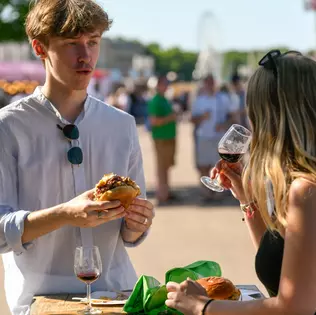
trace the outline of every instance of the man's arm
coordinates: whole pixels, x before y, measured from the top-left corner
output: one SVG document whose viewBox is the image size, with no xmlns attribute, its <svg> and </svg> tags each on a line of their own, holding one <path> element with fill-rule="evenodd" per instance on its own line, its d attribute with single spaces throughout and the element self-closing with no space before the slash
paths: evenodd
<svg viewBox="0 0 316 315">
<path fill-rule="evenodd" d="M 240 124 L 241 120 L 240 121 L 239 103 L 231 99 L 227 96 L 223 96 L 217 100 L 220 103 L 216 106 L 221 106 L 226 108 L 227 112 L 227 116 L 226 121 L 216 126 L 216 131 L 227 131 L 231 125 L 236 124 Z"/>
<path fill-rule="evenodd" d="M 140 187 L 142 193 L 140 197 L 146 199 L 146 193 L 145 180 L 143 168 L 143 162 L 141 148 L 139 142 L 137 128 L 134 120 L 131 126 L 131 139 L 130 156 L 128 176 L 132 178 Z M 137 232 L 127 228 L 127 227 L 123 219 L 121 234 L 122 238 L 124 241 L 126 246 L 135 246 L 142 242 L 147 235 L 147 231 L 143 232 Z"/>
<path fill-rule="evenodd" d="M 0 137 L 0 254 L 13 251 L 17 254 L 23 253 L 32 245 L 32 241 L 61 227 L 68 224 L 75 226 L 86 227 L 93 227 L 124 216 L 124 211 L 119 202 L 97 202 L 90 199 L 92 191 L 89 191 L 64 204 L 46 209 L 30 211 L 19 209 L 17 191 L 18 184 L 17 171 L 17 159 L 5 149 L 4 142 Z M 101 218 L 96 215 L 98 210 L 107 210 Z M 10 144 L 7 144 L 7 149 L 10 149 Z"/>
<path fill-rule="evenodd" d="M 193 103 L 192 102 L 191 118 L 191 122 L 196 126 L 200 125 L 203 121 L 210 119 L 212 115 L 211 110 L 207 111 L 204 111 L 206 110 L 201 108 L 203 108 L 202 101 L 200 96 L 199 95 Z"/>
<path fill-rule="evenodd" d="M 211 115 L 211 113 L 210 112 L 206 112 L 203 114 L 199 115 L 195 115 L 191 117 L 191 121 L 194 125 L 198 125 L 202 123 L 204 121 L 210 119 Z"/>
<path fill-rule="evenodd" d="M 149 112 L 149 118 L 151 126 L 162 126 L 174 121 L 176 121 L 177 117 L 176 113 L 172 113 L 166 116 L 161 115 L 160 110 L 160 104 L 158 99 L 154 98 L 149 102 L 148 106 Z"/>
<path fill-rule="evenodd" d="M 48 209 L 39 210 L 31 213 L 25 218 L 24 225 L 24 231 L 22 237 L 22 244 L 32 241 L 41 236 L 49 233 L 62 227 L 62 226 L 69 225 L 81 227 L 94 227 L 114 219 L 122 217 L 124 214 L 124 210 L 119 201 L 110 202 L 106 201 L 104 202 L 92 201 L 93 189 L 82 194 L 67 202 Z M 97 216 L 97 211 L 103 211 L 102 217 Z"/>
<path fill-rule="evenodd" d="M 2 145 L 0 148 L 0 253 L 5 253 L 11 251 L 18 253 L 22 253 L 26 250 L 33 240 L 43 235 L 53 231 L 65 224 L 65 223 L 58 214 L 60 209 L 57 207 L 33 212 L 21 210 L 18 206 L 18 202 L 17 189 L 18 185 L 17 176 L 17 161 L 15 157 L 6 150 L 10 150 L 10 146 L 5 147 L 6 143 L 0 139 Z"/>
<path fill-rule="evenodd" d="M 150 122 L 152 126 L 162 126 L 174 121 L 176 121 L 177 117 L 176 113 L 171 113 L 170 115 L 163 117 L 154 116 L 150 116 Z"/>
<path fill-rule="evenodd" d="M 58 206 L 33 212 L 26 217 L 24 221 L 24 228 L 22 236 L 22 244 L 25 244 L 31 242 L 36 239 L 40 237 L 56 230 L 67 224 L 67 221 L 66 221 L 62 211 L 63 211 L 62 205 L 58 205 Z"/>
</svg>

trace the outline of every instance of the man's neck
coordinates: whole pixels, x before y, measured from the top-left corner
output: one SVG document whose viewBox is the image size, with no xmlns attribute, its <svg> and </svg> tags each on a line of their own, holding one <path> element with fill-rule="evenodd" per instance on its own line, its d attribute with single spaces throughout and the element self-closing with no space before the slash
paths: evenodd
<svg viewBox="0 0 316 315">
<path fill-rule="evenodd" d="M 45 96 L 53 105 L 56 108 L 63 118 L 70 122 L 74 122 L 79 115 L 82 111 L 84 107 L 84 103 L 87 96 L 86 90 L 70 90 L 59 84 L 51 84 L 46 81 L 42 89 L 42 92 Z"/>
<path fill-rule="evenodd" d="M 157 94 L 162 97 L 165 97 L 165 93 L 160 91 L 157 91 Z"/>
<path fill-rule="evenodd" d="M 208 96 L 214 96 L 215 95 L 215 91 L 207 89 L 205 89 L 202 93 L 203 95 Z"/>
</svg>

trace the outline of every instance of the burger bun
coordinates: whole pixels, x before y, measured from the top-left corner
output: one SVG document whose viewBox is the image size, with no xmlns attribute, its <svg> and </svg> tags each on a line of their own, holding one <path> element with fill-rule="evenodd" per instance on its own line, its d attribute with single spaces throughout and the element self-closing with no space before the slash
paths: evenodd
<svg viewBox="0 0 316 315">
<path fill-rule="evenodd" d="M 132 187 L 132 186 L 125 185 L 123 186 L 119 186 L 110 190 L 108 190 L 101 194 L 96 197 L 96 200 L 103 201 L 110 201 L 119 200 L 124 208 L 127 209 L 131 204 L 135 198 L 139 195 L 139 191 Z"/>
<path fill-rule="evenodd" d="M 235 285 L 229 280 L 225 278 L 221 277 L 208 277 L 196 280 L 206 291 L 207 294 L 209 298 L 216 300 L 239 300 L 241 294 L 239 289 L 235 287 Z"/>
</svg>

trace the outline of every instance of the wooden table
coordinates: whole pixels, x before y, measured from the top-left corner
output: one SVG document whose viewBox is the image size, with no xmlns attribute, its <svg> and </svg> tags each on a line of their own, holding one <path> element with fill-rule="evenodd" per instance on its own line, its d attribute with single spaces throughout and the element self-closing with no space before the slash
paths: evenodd
<svg viewBox="0 0 316 315">
<path fill-rule="evenodd" d="M 83 297 L 86 295 L 80 295 L 66 294 L 64 295 L 35 296 L 31 308 L 31 315 L 77 315 L 77 310 L 83 310 L 87 305 L 78 301 L 73 301 L 71 297 Z M 116 315 L 127 314 L 123 311 L 123 307 L 113 306 L 102 306 L 96 305 L 95 308 L 101 310 L 102 310 L 102 314 L 107 314 Z"/>
<path fill-rule="evenodd" d="M 82 310 L 86 307 L 86 304 L 81 302 L 72 300 L 73 297 L 85 297 L 85 295 L 64 294 L 64 295 L 35 296 L 31 308 L 31 315 L 77 315 L 77 311 Z M 116 315 L 127 314 L 123 311 L 123 307 L 112 306 L 108 306 L 96 305 L 95 308 L 101 310 L 102 310 L 102 314 L 107 314 Z M 240 289 L 251 290 L 258 291 L 259 296 L 253 297 L 257 299 L 264 298 L 264 296 L 255 285 L 236 285 Z"/>
</svg>

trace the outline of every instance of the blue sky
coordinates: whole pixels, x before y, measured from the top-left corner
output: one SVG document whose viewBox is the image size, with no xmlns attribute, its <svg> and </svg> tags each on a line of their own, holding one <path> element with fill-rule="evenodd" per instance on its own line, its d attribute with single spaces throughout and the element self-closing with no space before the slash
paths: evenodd
<svg viewBox="0 0 316 315">
<path fill-rule="evenodd" d="M 198 39 L 200 18 L 204 12 L 211 12 L 213 17 L 206 20 L 204 29 L 208 32 L 203 36 L 204 41 L 213 41 L 215 47 L 220 50 L 237 49 L 264 49 L 277 46 L 287 46 L 293 49 L 305 50 L 316 48 L 316 27 L 314 12 L 308 12 L 304 10 L 303 0 L 192 0 L 98 0 L 114 21 L 112 28 L 108 34 L 109 37 L 122 36 L 133 39 L 138 39 L 146 43 L 155 41 L 160 43 L 163 47 L 177 46 L 191 50 L 198 50 L 201 44 Z"/>
</svg>

